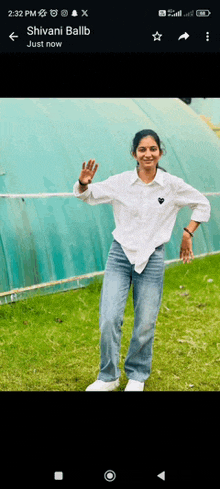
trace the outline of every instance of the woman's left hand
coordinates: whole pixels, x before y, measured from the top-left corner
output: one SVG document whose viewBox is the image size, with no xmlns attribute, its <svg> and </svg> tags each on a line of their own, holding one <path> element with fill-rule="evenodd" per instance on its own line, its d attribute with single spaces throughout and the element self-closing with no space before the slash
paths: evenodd
<svg viewBox="0 0 220 489">
<path fill-rule="evenodd" d="M 192 239 L 190 235 L 187 232 L 183 234 L 183 237 L 180 250 L 180 259 L 183 259 L 183 263 L 190 263 L 191 260 L 195 258 L 194 257 L 192 246 Z"/>
</svg>

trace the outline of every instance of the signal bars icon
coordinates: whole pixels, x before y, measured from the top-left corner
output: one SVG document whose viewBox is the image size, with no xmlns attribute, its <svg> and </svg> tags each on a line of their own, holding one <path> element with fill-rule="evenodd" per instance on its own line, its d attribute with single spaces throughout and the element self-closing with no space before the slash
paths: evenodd
<svg viewBox="0 0 220 489">
<path fill-rule="evenodd" d="M 182 10 L 180 10 L 176 12 L 175 11 L 171 9 L 172 10 L 168 10 L 168 17 L 170 16 L 175 17 L 173 16 L 178 17 L 182 16 Z"/>
<path fill-rule="evenodd" d="M 189 13 L 184 14 L 183 15 L 182 10 L 176 11 L 172 9 L 168 9 L 170 10 L 160 10 L 158 11 L 158 15 L 161 17 L 166 17 L 166 14 L 169 17 L 183 17 L 181 16 L 188 17 L 193 17 L 194 15 L 194 10 L 187 12 Z"/>
<path fill-rule="evenodd" d="M 189 12 L 183 15 L 186 17 L 190 17 L 194 16 L 194 10 L 193 10 Z"/>
</svg>

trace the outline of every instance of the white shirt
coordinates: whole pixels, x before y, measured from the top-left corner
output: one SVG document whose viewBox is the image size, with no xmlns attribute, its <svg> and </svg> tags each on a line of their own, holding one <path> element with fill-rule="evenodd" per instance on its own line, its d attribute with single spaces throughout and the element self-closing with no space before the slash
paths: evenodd
<svg viewBox="0 0 220 489">
<path fill-rule="evenodd" d="M 84 193 L 79 193 L 79 182 L 74 183 L 73 192 L 76 197 L 91 205 L 104 204 L 111 204 L 113 207 L 114 216 L 116 227 L 112 233 L 115 240 L 120 243 L 127 257 L 131 264 L 135 264 L 135 271 L 140 274 L 146 266 L 150 256 L 158 246 L 169 241 L 172 233 L 178 211 L 185 206 L 189 206 L 193 211 L 191 219 L 200 222 L 206 222 L 209 220 L 211 207 L 207 198 L 189 184 L 185 183 L 183 179 L 158 169 L 154 180 L 148 184 L 144 183 L 139 177 L 136 169 L 132 171 L 128 171 L 112 176 L 101 182 L 89 184 L 88 188 Z"/>
</svg>

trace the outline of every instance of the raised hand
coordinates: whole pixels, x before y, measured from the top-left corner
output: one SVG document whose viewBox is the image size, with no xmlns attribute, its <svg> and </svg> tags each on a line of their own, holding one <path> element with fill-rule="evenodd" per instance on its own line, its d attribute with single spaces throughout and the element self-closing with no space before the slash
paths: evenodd
<svg viewBox="0 0 220 489">
<path fill-rule="evenodd" d="M 99 165 L 97 164 L 96 163 L 94 167 L 95 160 L 90 159 L 86 166 L 86 162 L 83 163 L 82 168 L 82 170 L 79 179 L 83 184 L 90 184 L 97 170 Z"/>
</svg>

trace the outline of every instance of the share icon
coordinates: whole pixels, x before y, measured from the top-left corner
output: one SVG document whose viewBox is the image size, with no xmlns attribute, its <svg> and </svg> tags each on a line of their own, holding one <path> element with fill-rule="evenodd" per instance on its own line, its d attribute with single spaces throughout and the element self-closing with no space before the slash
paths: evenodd
<svg viewBox="0 0 220 489">
<path fill-rule="evenodd" d="M 185 39 L 186 40 L 190 37 L 188 33 L 186 31 L 185 33 L 181 35 L 178 39 L 178 41 L 182 39 Z"/>
</svg>

